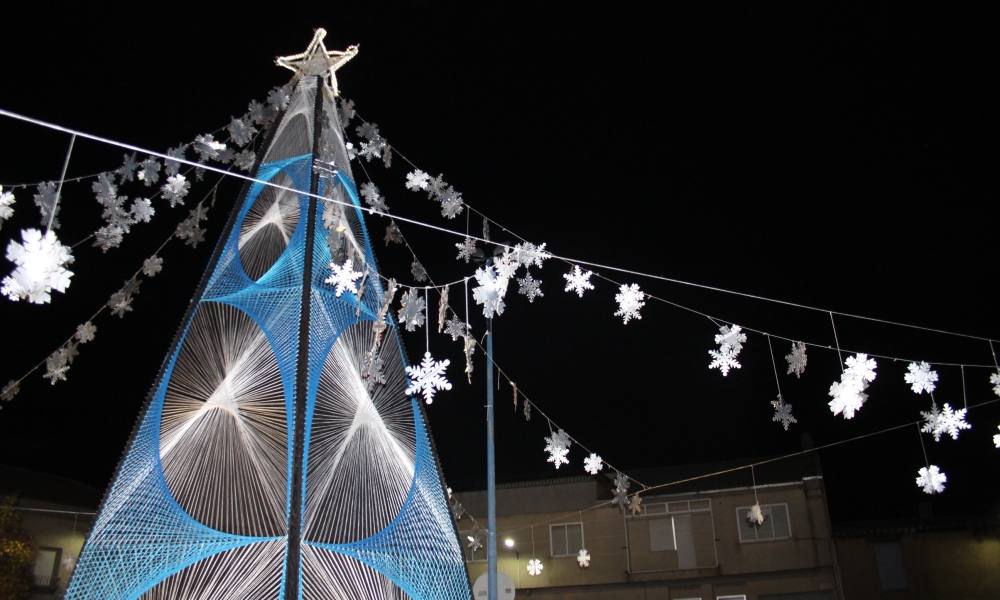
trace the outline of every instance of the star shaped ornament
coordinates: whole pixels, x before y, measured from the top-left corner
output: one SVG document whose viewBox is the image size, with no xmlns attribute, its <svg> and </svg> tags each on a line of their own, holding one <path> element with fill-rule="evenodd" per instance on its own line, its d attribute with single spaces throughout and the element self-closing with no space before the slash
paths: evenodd
<svg viewBox="0 0 1000 600">
<path fill-rule="evenodd" d="M 358 52 L 358 45 L 349 46 L 345 51 L 327 51 L 323 41 L 326 34 L 325 29 L 320 28 L 315 31 L 314 37 L 305 51 L 299 54 L 277 57 L 276 64 L 295 72 L 297 77 L 306 76 L 323 76 L 326 84 L 334 97 L 339 95 L 338 86 L 335 72 L 355 56 Z"/>
</svg>

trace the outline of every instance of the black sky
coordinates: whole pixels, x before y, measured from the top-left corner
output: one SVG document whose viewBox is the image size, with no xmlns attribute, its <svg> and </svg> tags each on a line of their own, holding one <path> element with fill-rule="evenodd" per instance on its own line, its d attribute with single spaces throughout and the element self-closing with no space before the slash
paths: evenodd
<svg viewBox="0 0 1000 600">
<path fill-rule="evenodd" d="M 219 127 L 288 78 L 272 59 L 302 50 L 317 25 L 327 28 L 330 48 L 360 43 L 361 54 L 339 73 L 341 90 L 392 144 L 425 170 L 442 173 L 473 205 L 528 239 L 545 242 L 558 254 L 849 312 L 1000 338 L 996 315 L 996 44 L 985 15 L 956 9 L 801 3 L 763 9 L 714 5 L 701 11 L 648 12 L 642 4 L 536 8 L 528 5 L 431 6 L 420 2 L 364 8 L 323 3 L 311 7 L 211 14 L 166 5 L 147 15 L 137 4 L 77 9 L 37 1 L 27 13 L 6 15 L 0 45 L 3 64 L 0 107 L 160 151 Z M 775 383 L 764 337 L 750 337 L 742 369 L 724 378 L 706 368 L 715 327 L 700 317 L 650 301 L 640 321 L 624 326 L 614 316 L 614 287 L 601 285 L 582 300 L 561 291 L 563 266 L 550 263 L 542 272 L 545 296 L 531 305 L 514 295 L 496 326 L 497 361 L 527 394 L 572 434 L 621 468 L 766 456 L 797 450 L 804 431 L 819 445 L 915 419 L 928 403 L 904 386 L 905 363 L 881 362 L 869 402 L 851 422 L 829 414 L 826 390 L 839 373 L 835 352 L 812 351 L 806 376 L 780 379 L 801 423 L 787 434 L 769 419 Z M 101 319 L 97 340 L 83 349 L 66 382 L 52 387 L 37 374 L 24 382 L 21 396 L 0 411 L 0 462 L 67 475 L 104 488 L 212 248 L 207 243 L 195 251 L 173 246 L 160 277 L 144 284 L 132 316 Z M 80 246 L 71 289 L 48 306 L 0 303 L 5 343 L 0 380 L 16 377 L 57 346 L 124 281 L 183 215 L 163 207 L 155 222 L 107 254 Z M 912 482 L 922 459 L 915 427 L 823 452 L 834 519 L 913 514 L 924 496 Z M 461 352 L 448 338 L 432 338 L 435 354 L 450 355 L 455 389 L 429 407 L 430 420 L 447 478 L 458 489 L 484 485 L 483 362 L 471 386 L 460 379 Z M 928 442 L 932 460 L 949 474 L 949 491 L 934 501 L 936 510 L 961 514 L 990 506 L 996 497 L 981 493 L 999 460 L 990 440 L 1000 419 L 995 405 L 971 412 L 972 429 L 956 441 Z M 828 316 L 651 280 L 612 275 L 670 300 L 755 328 L 814 342 L 833 343 Z M 839 339 L 844 348 L 939 361 L 991 363 L 987 344 L 840 318 Z M 0 119 L 0 183 L 58 178 L 67 136 Z M 541 450 L 548 430 L 538 418 L 527 424 L 510 412 L 510 386 L 503 382 L 498 397 L 498 478 L 509 481 L 552 474 Z M 464 219 L 446 223 L 424 196 L 402 190 L 403 164 L 368 169 L 395 212 L 462 230 Z M 403 231 L 436 281 L 460 278 L 467 268 L 454 260 L 453 238 L 403 225 Z M 86 185 L 64 191 L 63 240 L 77 240 L 97 225 L 99 211 Z M 71 176 L 117 167 L 121 151 L 80 142 L 69 168 Z M 407 278 L 409 255 L 378 240 L 375 249 L 385 274 Z M 17 227 L 37 225 L 29 193 L 21 191 L 16 218 L 0 232 L 4 245 Z M 962 404 L 959 370 L 942 368 L 939 400 Z M 967 371 L 969 403 L 990 399 L 986 370 Z M 210 223 L 212 243 L 240 186 L 228 183 Z M 422 352 L 423 335 L 406 340 L 411 358 Z M 384 224 L 375 216 L 368 224 L 380 239 Z M 774 347 L 778 361 L 789 350 L 783 341 Z"/>
</svg>

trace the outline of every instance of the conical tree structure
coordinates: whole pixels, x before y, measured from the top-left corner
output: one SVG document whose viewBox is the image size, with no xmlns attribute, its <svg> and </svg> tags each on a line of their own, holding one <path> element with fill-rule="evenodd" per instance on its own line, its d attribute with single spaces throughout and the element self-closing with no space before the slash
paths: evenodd
<svg viewBox="0 0 1000 600">
<path fill-rule="evenodd" d="M 405 354 L 393 320 L 378 320 L 384 293 L 351 172 L 335 101 L 336 87 L 313 61 L 293 78 L 288 106 L 278 118 L 258 157 L 255 178 L 278 186 L 250 183 L 235 207 L 129 443 L 82 552 L 66 597 L 72 599 L 242 599 L 471 598 L 468 576 L 421 405 L 406 395 Z M 366 274 L 357 294 L 325 284 L 332 259 Z"/>
</svg>

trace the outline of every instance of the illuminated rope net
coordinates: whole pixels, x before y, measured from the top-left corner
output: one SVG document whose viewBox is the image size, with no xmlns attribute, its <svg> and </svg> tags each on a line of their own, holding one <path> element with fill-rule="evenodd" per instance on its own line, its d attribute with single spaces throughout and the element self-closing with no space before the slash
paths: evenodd
<svg viewBox="0 0 1000 600">
<path fill-rule="evenodd" d="M 338 173 L 319 181 L 318 194 L 356 207 L 317 206 L 306 196 L 257 184 L 249 186 L 234 214 L 111 484 L 76 568 L 66 597 L 72 599 L 240 599 L 471 598 L 469 581 L 421 406 L 406 396 L 405 355 L 394 323 L 377 350 L 385 381 L 375 386 L 362 375 L 375 338 L 373 327 L 383 292 L 350 170 L 340 123 L 330 95 L 322 89 L 320 136 L 314 136 L 317 82 L 310 77 L 300 79 L 261 159 L 256 178 L 309 191 L 315 158 L 336 165 Z M 360 298 L 347 292 L 338 298 L 324 281 L 330 256 L 326 223 L 340 224 L 344 251 L 356 270 L 370 269 Z M 294 460 L 297 397 L 305 410 L 302 465 Z M 309 285 L 307 356 L 299 355 L 304 283 Z M 295 554 L 287 543 L 293 514 L 301 514 L 301 542 Z M 292 507 L 292 480 L 297 468 L 302 475 L 302 507 Z M 298 594 L 288 589 L 288 569 L 298 569 Z M 305 283 L 306 252 L 312 253 L 312 277 Z M 315 234 L 307 236 L 307 216 L 313 210 Z M 308 389 L 297 396 L 296 383 L 302 375 Z"/>
</svg>

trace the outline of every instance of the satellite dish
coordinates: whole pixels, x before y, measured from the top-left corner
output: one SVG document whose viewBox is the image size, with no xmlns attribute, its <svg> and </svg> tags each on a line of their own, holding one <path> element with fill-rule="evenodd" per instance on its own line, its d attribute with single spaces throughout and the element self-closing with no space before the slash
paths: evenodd
<svg viewBox="0 0 1000 600">
<path fill-rule="evenodd" d="M 513 581 L 504 574 L 497 572 L 497 592 L 498 600 L 513 600 L 515 597 L 515 587 Z M 483 573 L 475 582 L 473 588 L 473 595 L 475 600 L 486 600 L 488 597 L 488 574 Z"/>
</svg>

